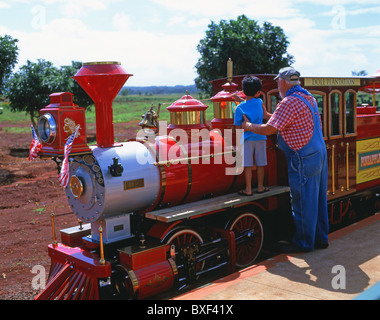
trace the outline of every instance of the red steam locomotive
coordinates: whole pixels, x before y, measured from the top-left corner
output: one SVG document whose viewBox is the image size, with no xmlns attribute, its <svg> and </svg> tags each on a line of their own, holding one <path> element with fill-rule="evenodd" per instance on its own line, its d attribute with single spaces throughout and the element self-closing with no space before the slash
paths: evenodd
<svg viewBox="0 0 380 320">
<path fill-rule="evenodd" d="M 241 132 L 232 126 L 236 103 L 232 96 L 239 93 L 242 76 L 232 77 L 232 62 L 228 63 L 228 78 L 213 81 L 213 95 L 214 118 L 209 126 L 205 118 L 206 105 L 187 94 L 167 108 L 170 113 L 170 125 L 157 121 L 158 116 L 151 107 L 140 124 L 142 128 L 135 139 L 120 143 L 114 142 L 112 101 L 130 76 L 117 62 L 84 63 L 74 78 L 95 102 L 97 145 L 87 146 L 85 110 L 72 103 L 72 93 L 56 93 L 51 95 L 51 104 L 40 110 L 38 136 L 42 146 L 38 156 L 53 158 L 60 167 L 65 156 L 68 161 L 68 180 L 65 190 L 69 204 L 80 221 L 79 225 L 61 231 L 61 243 L 57 243 L 54 236 L 53 243 L 48 246 L 51 266 L 47 287 L 37 295 L 35 299 L 144 299 L 172 289 L 182 289 L 190 285 L 203 275 L 216 270 L 231 272 L 240 267 L 248 266 L 258 257 L 264 242 L 269 243 L 291 234 L 291 220 L 289 194 L 284 157 L 276 146 L 276 136 L 270 137 L 267 142 L 268 165 L 265 170 L 265 184 L 271 187 L 268 193 L 241 196 L 236 192 L 244 186 L 239 154 Z M 376 77 L 346 78 L 301 78 L 302 85 L 314 94 L 319 106 L 329 158 L 329 185 L 328 196 L 331 227 L 353 222 L 364 214 L 374 212 L 380 180 L 380 116 L 374 107 L 356 107 L 356 93 L 366 87 L 375 89 Z M 270 112 L 280 99 L 273 75 L 257 75 L 263 82 L 263 101 Z M 70 154 L 64 148 L 70 136 L 74 137 Z"/>
</svg>

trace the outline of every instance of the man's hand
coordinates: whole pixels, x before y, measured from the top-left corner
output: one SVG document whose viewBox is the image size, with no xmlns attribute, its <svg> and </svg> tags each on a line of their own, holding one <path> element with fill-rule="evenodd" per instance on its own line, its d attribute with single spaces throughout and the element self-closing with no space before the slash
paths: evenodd
<svg viewBox="0 0 380 320">
<path fill-rule="evenodd" d="M 246 116 L 243 114 L 244 121 L 241 125 L 241 128 L 245 130 L 243 131 L 249 131 L 249 129 L 251 126 L 251 124 Z"/>
<path fill-rule="evenodd" d="M 247 117 L 243 114 L 244 122 L 241 124 L 241 128 L 245 131 L 251 131 L 258 134 L 265 135 L 271 135 L 276 133 L 277 131 L 277 129 L 276 128 L 271 126 L 272 125 L 265 124 L 257 125 L 259 124 L 254 124 L 250 123 Z"/>
</svg>

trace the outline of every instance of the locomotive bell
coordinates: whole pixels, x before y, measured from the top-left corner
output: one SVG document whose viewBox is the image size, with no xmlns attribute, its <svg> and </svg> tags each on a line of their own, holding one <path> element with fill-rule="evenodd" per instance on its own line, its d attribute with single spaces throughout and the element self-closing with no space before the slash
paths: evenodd
<svg viewBox="0 0 380 320">
<path fill-rule="evenodd" d="M 157 113 L 153 110 L 154 106 L 152 105 L 150 109 L 143 115 L 142 116 L 143 119 L 138 125 L 142 127 L 142 129 L 143 129 L 147 128 L 153 130 L 156 134 L 158 130 L 158 122 L 157 120 L 159 117 L 160 104 L 159 104 Z"/>
</svg>

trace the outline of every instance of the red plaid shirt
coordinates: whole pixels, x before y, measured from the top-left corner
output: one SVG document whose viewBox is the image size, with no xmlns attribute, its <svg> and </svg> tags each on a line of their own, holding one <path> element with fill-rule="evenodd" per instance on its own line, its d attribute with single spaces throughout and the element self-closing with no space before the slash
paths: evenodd
<svg viewBox="0 0 380 320">
<path fill-rule="evenodd" d="M 290 148 L 296 151 L 300 149 L 308 143 L 313 133 L 313 117 L 307 105 L 297 97 L 290 95 L 282 100 L 277 106 L 272 116 L 267 123 L 278 130 L 281 135 Z M 314 98 L 301 92 L 296 92 L 296 94 L 303 97 L 314 106 Z"/>
</svg>

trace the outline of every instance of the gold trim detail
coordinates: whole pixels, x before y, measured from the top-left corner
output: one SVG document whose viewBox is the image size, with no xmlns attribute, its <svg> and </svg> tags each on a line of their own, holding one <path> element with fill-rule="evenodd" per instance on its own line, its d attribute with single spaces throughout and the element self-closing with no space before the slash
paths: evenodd
<svg viewBox="0 0 380 320">
<path fill-rule="evenodd" d="M 100 241 L 100 258 L 99 262 L 101 265 L 105 265 L 104 253 L 103 240 L 103 230 L 101 226 L 100 226 L 98 230 L 99 231 Z"/>
<path fill-rule="evenodd" d="M 310 87 L 316 87 L 331 86 L 335 87 L 342 86 L 360 86 L 360 78 L 348 78 L 340 77 L 330 78 L 316 77 L 314 78 L 304 78 L 304 85 Z"/>
<path fill-rule="evenodd" d="M 80 179 L 75 175 L 74 175 L 70 178 L 69 183 L 69 187 L 72 194 L 75 198 L 79 198 L 83 193 L 84 189 L 83 185 Z"/>
<path fill-rule="evenodd" d="M 233 119 L 234 117 L 235 110 L 237 105 L 235 102 L 231 101 L 225 101 L 221 102 L 214 102 L 214 118 L 219 119 Z"/>
<path fill-rule="evenodd" d="M 138 291 L 140 286 L 139 281 L 133 270 L 126 268 L 127 272 L 131 282 L 133 290 L 135 296 Z"/>
<path fill-rule="evenodd" d="M 201 124 L 205 124 L 205 115 L 204 111 L 184 111 L 182 112 L 171 112 L 170 115 L 170 120 L 171 124 L 176 125 L 188 125 Z"/>
<path fill-rule="evenodd" d="M 75 132 L 77 128 L 81 129 L 81 125 L 80 124 L 76 124 L 76 122 L 70 118 L 66 117 L 64 120 L 64 122 L 63 131 L 67 133 L 67 138 L 66 136 L 65 140 L 68 140 L 71 135 Z M 78 138 L 80 135 L 80 130 L 78 130 L 75 136 L 75 138 Z"/>
<path fill-rule="evenodd" d="M 163 199 L 165 195 L 167 181 L 166 183 L 166 173 L 164 165 L 161 165 L 160 163 L 159 167 L 161 179 L 161 188 L 160 197 L 158 202 L 157 205 L 161 204 Z"/>
<path fill-rule="evenodd" d="M 96 62 L 88 62 L 82 63 L 82 66 L 93 65 L 109 64 L 112 64 L 121 65 L 121 63 L 116 61 L 100 61 Z"/>
<path fill-rule="evenodd" d="M 168 261 L 171 267 L 173 272 L 174 280 L 176 281 L 178 277 L 178 269 L 174 260 L 175 259 L 169 258 Z"/>
<path fill-rule="evenodd" d="M 51 213 L 51 217 L 52 229 L 52 233 L 53 239 L 52 244 L 54 248 L 56 248 L 58 244 L 56 240 L 55 228 L 54 219 L 54 213 Z"/>
<path fill-rule="evenodd" d="M 212 158 L 226 155 L 230 154 L 234 154 L 237 152 L 234 150 L 230 151 L 229 151 L 213 154 L 213 153 L 202 155 L 180 158 L 176 159 L 172 159 L 156 162 L 154 164 L 155 166 L 159 165 L 162 166 L 166 165 L 167 166 L 178 164 L 187 164 L 191 163 L 191 160 L 197 160 L 206 158 Z"/>
</svg>

